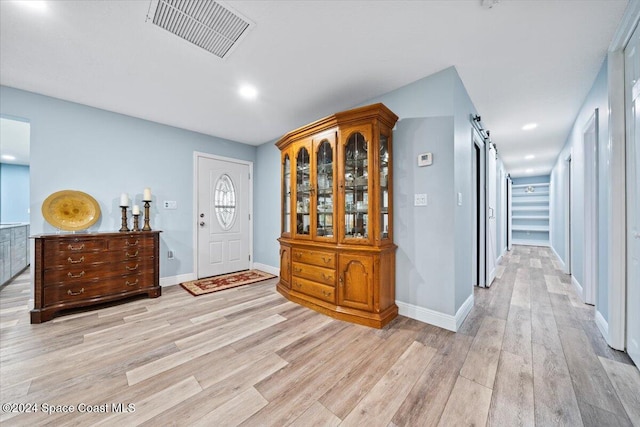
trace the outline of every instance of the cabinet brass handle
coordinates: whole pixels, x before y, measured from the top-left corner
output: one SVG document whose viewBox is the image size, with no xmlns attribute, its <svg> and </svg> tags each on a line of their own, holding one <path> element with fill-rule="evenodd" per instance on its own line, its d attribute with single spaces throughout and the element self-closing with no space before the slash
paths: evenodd
<svg viewBox="0 0 640 427">
<path fill-rule="evenodd" d="M 326 280 L 330 280 L 333 279 L 332 275 L 327 275 L 324 273 L 322 273 L 322 277 Z"/>
<path fill-rule="evenodd" d="M 339 280 L 340 284 L 343 284 L 344 278 L 343 280 L 343 275 L 340 275 Z"/>
<path fill-rule="evenodd" d="M 74 251 L 76 251 L 84 249 L 85 246 L 84 243 L 79 246 L 74 246 L 71 244 L 68 245 L 68 249 Z"/>
<path fill-rule="evenodd" d="M 67 293 L 67 294 L 72 296 L 76 296 L 80 295 L 84 293 L 84 288 L 81 288 L 79 292 L 73 292 L 69 289 Z"/>
<path fill-rule="evenodd" d="M 67 261 L 72 264 L 75 264 L 84 262 L 85 259 L 83 255 L 79 260 L 74 260 L 70 257 L 68 257 Z"/>
<path fill-rule="evenodd" d="M 331 292 L 328 292 L 323 290 L 322 293 L 323 295 L 327 297 L 331 296 Z"/>
<path fill-rule="evenodd" d="M 296 252 L 295 255 L 297 258 L 301 258 L 302 257 L 302 253 L 298 252 Z"/>
<path fill-rule="evenodd" d="M 81 271 L 79 274 L 75 275 L 74 275 L 70 272 L 68 272 L 68 277 L 73 278 L 80 278 L 84 276 L 85 275 L 85 271 Z"/>
<path fill-rule="evenodd" d="M 126 284 L 128 286 L 134 286 L 138 284 L 139 283 L 139 279 L 137 279 L 133 282 L 129 282 L 127 279 Z"/>
<path fill-rule="evenodd" d="M 126 257 L 129 258 L 133 258 L 138 256 L 139 252 L 139 250 L 135 250 L 137 251 L 133 254 L 132 255 L 127 252 L 126 253 Z"/>
<path fill-rule="evenodd" d="M 138 269 L 139 265 L 140 264 L 137 264 L 133 267 L 126 266 L 126 269 L 129 271 L 134 271 Z"/>
<path fill-rule="evenodd" d="M 326 257 L 322 257 L 322 260 L 326 263 L 328 263 L 332 261 L 332 258 L 331 257 L 327 258 Z"/>
<path fill-rule="evenodd" d="M 302 272 L 302 269 L 300 268 L 294 267 L 294 271 L 300 273 L 298 272 Z"/>
<path fill-rule="evenodd" d="M 128 239 L 127 241 L 126 239 L 125 244 L 127 246 L 137 246 L 139 242 L 139 241 L 137 238 L 134 243 L 129 243 Z"/>
<path fill-rule="evenodd" d="M 303 287 L 301 286 L 303 285 L 297 282 L 295 282 L 295 285 L 299 288 Z"/>
</svg>

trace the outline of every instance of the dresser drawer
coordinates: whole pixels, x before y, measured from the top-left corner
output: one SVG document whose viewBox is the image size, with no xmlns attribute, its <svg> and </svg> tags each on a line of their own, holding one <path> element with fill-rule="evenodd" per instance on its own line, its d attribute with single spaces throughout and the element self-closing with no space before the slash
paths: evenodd
<svg viewBox="0 0 640 427">
<path fill-rule="evenodd" d="M 153 247 L 142 247 L 138 248 L 132 247 L 128 249 L 123 249 L 106 252 L 102 251 L 96 251 L 60 252 L 48 253 L 44 258 L 44 268 L 48 269 L 64 267 L 81 266 L 89 264 L 96 264 L 116 262 L 131 261 L 153 257 L 154 253 Z"/>
<path fill-rule="evenodd" d="M 80 283 L 102 278 L 107 278 L 119 276 L 133 276 L 142 273 L 153 271 L 154 265 L 154 258 L 148 258 L 140 260 L 116 263 L 75 265 L 56 269 L 52 269 L 44 271 L 44 287 L 54 286 L 63 283 Z"/>
<path fill-rule="evenodd" d="M 103 239 L 61 239 L 59 240 L 48 240 L 44 242 L 44 249 L 45 253 L 58 252 L 65 254 L 77 254 L 78 252 L 99 251 L 107 250 L 107 241 Z"/>
<path fill-rule="evenodd" d="M 330 252 L 319 251 L 294 248 L 292 251 L 292 261 L 302 263 L 315 265 L 326 268 L 335 269 L 336 263 L 336 257 L 334 253 Z"/>
<path fill-rule="evenodd" d="M 325 301 L 335 304 L 335 288 L 332 286 L 328 286 L 321 284 L 297 277 L 292 278 L 292 290 Z"/>
<path fill-rule="evenodd" d="M 144 287 L 154 286 L 149 280 L 150 275 L 138 274 L 130 277 L 110 278 L 111 279 L 87 281 L 81 283 L 69 284 L 61 284 L 57 286 L 46 287 L 44 290 L 44 296 L 45 306 L 97 298 L 123 293 L 140 289 Z"/>
<path fill-rule="evenodd" d="M 316 266 L 308 264 L 294 262 L 292 266 L 293 268 L 292 272 L 294 276 L 305 278 L 311 280 L 325 284 L 331 286 L 335 286 L 335 270 Z"/>
<path fill-rule="evenodd" d="M 129 236 L 125 235 L 121 237 L 112 239 L 108 243 L 108 250 L 120 250 L 132 252 L 135 252 L 136 249 L 153 249 L 154 245 L 154 241 L 152 237 Z"/>
</svg>

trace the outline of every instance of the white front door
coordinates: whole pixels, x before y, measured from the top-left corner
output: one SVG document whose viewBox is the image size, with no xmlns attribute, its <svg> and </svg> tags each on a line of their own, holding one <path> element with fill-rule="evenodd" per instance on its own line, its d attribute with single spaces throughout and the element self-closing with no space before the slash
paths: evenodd
<svg viewBox="0 0 640 427">
<path fill-rule="evenodd" d="M 497 164 L 496 158 L 497 154 L 492 144 L 487 144 L 488 148 L 486 152 L 487 159 L 487 163 L 486 212 L 486 273 L 487 271 L 486 286 L 489 287 L 492 283 L 496 275 L 497 245 L 496 211 L 497 193 L 496 168 Z"/>
<path fill-rule="evenodd" d="M 627 263 L 626 340 L 626 350 L 637 366 L 640 366 L 640 183 L 640 50 L 640 31 L 637 27 L 625 50 L 625 77 L 627 121 L 628 132 L 627 137 Z"/>
<path fill-rule="evenodd" d="M 218 158 L 197 154 L 197 241 L 197 278 L 214 276 L 249 269 L 250 263 L 250 163 Z"/>
</svg>

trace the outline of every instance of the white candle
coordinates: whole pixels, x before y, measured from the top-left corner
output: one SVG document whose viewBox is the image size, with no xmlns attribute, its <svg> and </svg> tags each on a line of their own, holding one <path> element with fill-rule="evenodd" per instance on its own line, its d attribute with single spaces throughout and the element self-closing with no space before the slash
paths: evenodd
<svg viewBox="0 0 640 427">
<path fill-rule="evenodd" d="M 151 189 L 149 188 L 145 188 L 144 191 L 143 200 L 146 201 L 150 201 L 152 200 L 151 195 Z"/>
<path fill-rule="evenodd" d="M 140 210 L 138 205 L 133 205 L 132 211 L 133 215 L 138 215 L 140 214 Z"/>
<path fill-rule="evenodd" d="M 128 206 L 129 204 L 129 198 L 127 193 L 122 193 L 120 199 L 120 206 Z"/>
</svg>

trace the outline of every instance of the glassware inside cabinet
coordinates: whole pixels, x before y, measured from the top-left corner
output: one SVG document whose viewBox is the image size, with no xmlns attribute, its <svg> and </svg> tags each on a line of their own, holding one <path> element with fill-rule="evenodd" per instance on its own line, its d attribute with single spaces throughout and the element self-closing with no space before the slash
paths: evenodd
<svg viewBox="0 0 640 427">
<path fill-rule="evenodd" d="M 306 148 L 302 147 L 298 152 L 296 160 L 296 212 L 297 234 L 310 235 L 310 203 L 311 199 L 310 195 L 311 191 L 310 162 L 310 155 Z"/>
<path fill-rule="evenodd" d="M 385 239 L 389 238 L 389 167 L 390 161 L 389 140 L 388 135 L 380 134 L 380 150 L 379 154 L 380 180 L 380 193 L 379 197 L 380 209 L 380 238 Z"/>
<path fill-rule="evenodd" d="M 345 147 L 345 178 L 345 236 L 349 238 L 354 238 L 363 239 L 368 238 L 368 143 L 363 135 L 358 132 L 354 132 L 349 138 Z"/>
<path fill-rule="evenodd" d="M 282 233 L 291 233 L 291 162 L 288 154 L 284 156 L 283 169 L 283 200 Z"/>
<path fill-rule="evenodd" d="M 316 172 L 317 180 L 316 209 L 317 210 L 316 235 L 329 237 L 333 237 L 333 184 L 334 172 L 333 151 L 331 145 L 327 140 L 323 140 L 319 145 L 316 155 Z"/>
</svg>

